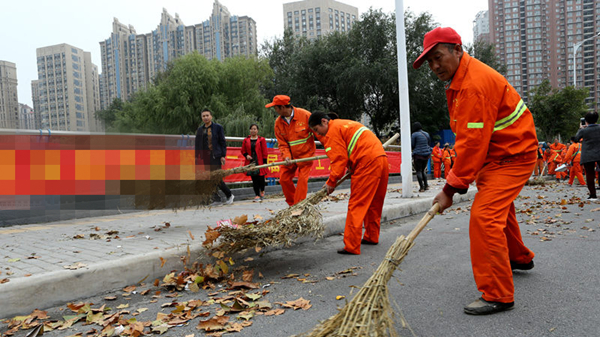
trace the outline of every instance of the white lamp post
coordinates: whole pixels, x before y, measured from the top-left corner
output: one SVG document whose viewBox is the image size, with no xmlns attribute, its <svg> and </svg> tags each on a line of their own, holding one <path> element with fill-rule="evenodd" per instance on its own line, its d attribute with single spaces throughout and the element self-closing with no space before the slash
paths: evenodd
<svg viewBox="0 0 600 337">
<path fill-rule="evenodd" d="M 600 36 L 600 31 L 593 36 L 589 38 L 583 40 L 579 42 L 574 44 L 573 57 L 573 86 L 576 87 L 576 52 L 579 47 L 585 42 L 589 40 L 591 40 L 599 36 Z"/>
</svg>

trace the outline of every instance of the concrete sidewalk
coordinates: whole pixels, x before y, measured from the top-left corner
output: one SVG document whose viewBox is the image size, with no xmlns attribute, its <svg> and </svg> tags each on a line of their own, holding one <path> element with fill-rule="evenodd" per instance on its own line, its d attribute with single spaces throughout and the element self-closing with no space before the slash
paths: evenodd
<svg viewBox="0 0 600 337">
<path fill-rule="evenodd" d="M 9 280 L 0 286 L 0 319 L 28 313 L 37 308 L 43 309 L 140 282 L 151 282 L 157 278 L 162 279 L 170 270 L 183 270 L 181 259 L 190 249 L 192 260 L 209 260 L 202 245 L 207 226 L 215 226 L 218 221 L 246 214 L 250 220 L 255 216 L 267 219 L 279 210 L 288 206 L 281 197 L 270 197 L 260 203 L 236 199 L 233 205 L 216 207 L 211 209 L 165 210 L 149 211 L 31 225 L 19 225 L 0 229 L 0 251 L 1 257 L 0 280 Z M 423 193 L 417 193 L 418 185 L 413 183 L 413 198 L 401 198 L 401 184 L 390 184 L 384 205 L 383 220 L 391 220 L 424 212 L 431 208 L 432 198 L 443 188 L 444 180 L 430 180 L 431 189 Z M 343 232 L 349 193 L 348 188 L 334 191 L 342 200 L 321 202 L 320 206 L 326 228 L 324 236 L 334 235 Z M 472 187 L 467 194 L 455 197 L 455 203 L 472 199 L 477 189 Z M 161 258 L 166 260 L 163 267 Z"/>
</svg>

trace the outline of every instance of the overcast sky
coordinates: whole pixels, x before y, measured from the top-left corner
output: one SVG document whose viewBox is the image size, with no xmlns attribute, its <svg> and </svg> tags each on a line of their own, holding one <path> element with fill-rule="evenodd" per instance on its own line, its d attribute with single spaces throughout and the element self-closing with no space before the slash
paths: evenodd
<svg viewBox="0 0 600 337">
<path fill-rule="evenodd" d="M 173 16 L 177 13 L 185 25 L 193 25 L 207 20 L 212 12 L 213 0 L 108 0 L 94 1 L 68 0 L 0 0 L 0 60 L 16 63 L 17 69 L 19 102 L 32 106 L 31 89 L 31 81 L 37 79 L 36 48 L 66 43 L 92 53 L 92 61 L 101 70 L 99 42 L 109 38 L 111 33 L 113 18 L 117 18 L 121 23 L 133 26 L 138 34 L 147 34 L 158 27 L 163 7 Z M 472 25 L 476 14 L 482 10 L 487 10 L 487 0 L 403 0 L 404 8 L 416 14 L 424 12 L 431 12 L 435 21 L 444 26 L 453 27 L 462 37 L 464 44 L 472 42 Z M 283 3 L 292 2 L 288 0 L 220 0 L 226 6 L 232 15 L 253 17 L 257 24 L 258 44 L 283 35 Z M 357 7 L 360 15 L 372 7 L 388 13 L 395 11 L 395 0 L 342 0 L 341 2 Z"/>
</svg>

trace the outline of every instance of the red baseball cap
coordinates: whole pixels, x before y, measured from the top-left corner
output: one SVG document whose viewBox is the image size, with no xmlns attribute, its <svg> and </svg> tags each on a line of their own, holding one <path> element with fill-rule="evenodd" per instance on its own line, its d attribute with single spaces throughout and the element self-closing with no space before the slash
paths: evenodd
<svg viewBox="0 0 600 337">
<path fill-rule="evenodd" d="M 413 63 L 413 68 L 418 69 L 423 63 L 428 52 L 435 47 L 438 43 L 447 43 L 458 44 L 462 45 L 461 37 L 455 30 L 449 27 L 438 27 L 425 34 L 423 44 L 424 51 L 421 54 Z"/>
<path fill-rule="evenodd" d="M 290 97 L 285 95 L 276 95 L 273 99 L 273 101 L 265 106 L 265 108 L 269 108 L 273 106 L 280 105 L 286 105 L 290 104 Z"/>
</svg>

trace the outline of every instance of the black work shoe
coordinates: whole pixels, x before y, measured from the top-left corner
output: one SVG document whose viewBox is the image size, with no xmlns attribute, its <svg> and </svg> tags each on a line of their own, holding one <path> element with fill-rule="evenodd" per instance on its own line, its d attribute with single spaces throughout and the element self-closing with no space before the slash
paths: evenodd
<svg viewBox="0 0 600 337">
<path fill-rule="evenodd" d="M 378 243 L 373 242 L 365 240 L 366 239 L 362 239 L 361 242 L 361 244 L 370 245 L 378 245 Z"/>
<path fill-rule="evenodd" d="M 354 254 L 345 250 L 344 248 L 340 248 L 342 249 L 338 249 L 337 252 L 338 254 L 353 255 L 357 255 L 355 254 Z"/>
<path fill-rule="evenodd" d="M 497 313 L 503 311 L 510 310 L 514 308 L 514 302 L 507 303 L 497 302 L 489 302 L 483 299 L 484 298 L 479 298 L 464 308 L 464 313 L 472 315 L 485 315 Z"/>
<path fill-rule="evenodd" d="M 510 263 L 512 271 L 513 270 L 530 270 L 534 268 L 534 263 L 532 259 L 529 263 L 522 264 L 511 261 Z"/>
</svg>

